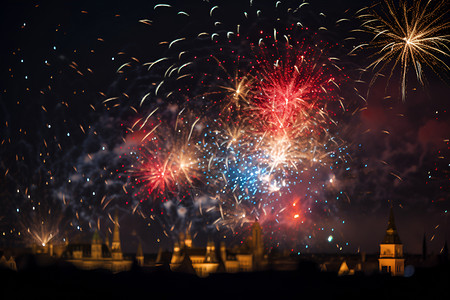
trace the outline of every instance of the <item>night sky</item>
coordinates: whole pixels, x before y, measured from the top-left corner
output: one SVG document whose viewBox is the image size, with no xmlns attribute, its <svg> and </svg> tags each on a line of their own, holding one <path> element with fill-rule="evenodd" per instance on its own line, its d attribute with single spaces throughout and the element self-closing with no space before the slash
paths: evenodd
<svg viewBox="0 0 450 300">
<path fill-rule="evenodd" d="M 268 247 L 277 245 L 300 252 L 376 252 L 387 225 L 389 206 L 393 205 L 399 233 L 407 253 L 420 253 L 425 233 L 429 252 L 438 253 L 450 237 L 448 219 L 450 204 L 450 129 L 448 68 L 437 67 L 438 73 L 423 65 L 426 80 L 424 86 L 419 85 L 412 69 L 407 73 L 406 98 L 402 99 L 400 89 L 400 72 L 393 72 L 389 82 L 382 76 L 369 87 L 374 71 L 360 72 L 377 54 L 376 50 L 364 47 L 353 56 L 346 55 L 356 46 L 371 40 L 371 35 L 353 31 L 361 25 L 355 15 L 358 10 L 376 2 L 366 1 L 315 1 L 293 16 L 286 12 L 288 7 L 298 7 L 302 1 L 268 1 L 264 4 L 253 1 L 165 1 L 173 7 L 155 6 L 160 2 L 150 1 L 6 1 L 1 3 L 0 122 L 0 245 L 14 245 L 37 240 L 27 229 L 53 231 L 55 243 L 66 237 L 70 240 L 91 233 L 98 226 L 103 233 L 112 228 L 110 216 L 119 209 L 124 251 L 134 252 L 140 240 L 146 252 L 156 252 L 160 244 L 170 248 L 171 227 L 183 228 L 179 221 L 159 213 L 169 205 L 159 205 L 161 197 L 141 190 L 129 176 L 141 137 L 148 132 L 131 134 L 130 130 L 139 115 L 145 117 L 158 107 L 158 119 L 170 123 L 185 106 L 190 108 L 196 118 L 203 115 L 213 118 L 217 108 L 200 97 L 213 92 L 198 87 L 200 81 L 190 81 L 190 87 L 166 80 L 158 95 L 158 86 L 164 73 L 158 66 L 150 70 L 146 64 L 185 49 L 194 55 L 223 57 L 228 54 L 219 52 L 220 42 L 232 54 L 239 53 L 242 65 L 248 63 L 245 57 L 251 56 L 244 38 L 228 45 L 223 37 L 240 23 L 242 35 L 257 43 L 259 31 L 272 32 L 274 26 L 299 22 L 308 29 L 292 37 L 306 41 L 316 32 L 314 39 L 330 43 L 330 55 L 338 57 L 346 75 L 345 86 L 340 92 L 344 99 L 346 112 L 333 118 L 339 124 L 333 133 L 339 138 L 345 157 L 332 174 L 317 173 L 328 184 L 302 203 L 302 209 L 312 208 L 311 218 L 305 213 L 305 225 L 298 230 L 295 237 L 289 236 L 285 219 L 280 226 L 262 224 Z M 236 234 L 224 231 L 219 234 L 210 221 L 186 215 L 200 242 L 207 234 L 235 236 L 230 243 L 239 244 L 245 237 L 247 225 L 236 229 Z M 293 185 L 281 198 L 303 199 L 304 184 Z M 208 67 L 185 66 L 193 74 L 208 71 Z M 208 32 L 207 39 L 198 41 L 197 33 Z M 210 37 L 216 30 L 219 34 L 216 45 Z M 194 182 L 195 190 L 206 191 L 202 184 Z M 169 89 L 173 89 L 176 100 L 170 100 Z M 449 65 L 449 56 L 440 56 Z M 187 37 L 182 41 L 170 43 L 181 37 Z M 227 60 L 225 64 L 228 69 L 232 64 Z M 263 17 L 256 17 L 258 9 Z M 235 70 L 227 70 L 234 77 Z M 138 105 L 144 96 L 146 102 Z M 339 110 L 330 105 L 332 112 Z"/>
</svg>

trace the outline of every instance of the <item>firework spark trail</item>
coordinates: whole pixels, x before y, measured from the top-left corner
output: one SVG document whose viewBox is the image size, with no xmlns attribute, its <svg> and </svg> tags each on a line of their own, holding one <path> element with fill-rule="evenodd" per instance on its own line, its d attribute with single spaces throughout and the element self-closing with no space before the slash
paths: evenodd
<svg viewBox="0 0 450 300">
<path fill-rule="evenodd" d="M 424 66 L 428 66 L 434 73 L 439 74 L 443 69 L 446 73 L 450 68 L 443 59 L 450 57 L 450 36 L 448 32 L 450 28 L 448 4 L 444 1 L 416 1 L 412 4 L 407 1 L 400 1 L 399 6 L 390 0 L 385 0 L 384 2 L 373 7 L 360 10 L 358 17 L 362 22 L 361 29 L 374 37 L 366 44 L 376 50 L 373 61 L 368 65 L 368 69 L 372 68 L 378 73 L 391 69 L 388 76 L 388 82 L 399 67 L 400 68 L 402 101 L 406 99 L 408 69 L 413 68 L 419 83 L 424 86 Z M 365 46 L 359 44 L 352 52 Z M 373 84 L 377 76 L 372 79 L 371 85 Z"/>
<path fill-rule="evenodd" d="M 254 94 L 261 95 L 268 94 L 269 87 L 255 86 L 252 92 L 246 92 L 246 96 L 244 101 L 246 108 L 237 112 L 236 120 L 242 120 L 238 126 L 220 126 L 211 130 L 207 134 L 208 141 L 203 143 L 206 153 L 203 157 L 208 159 L 206 182 L 209 186 L 208 179 L 214 179 L 214 194 L 227 193 L 228 202 L 236 209 L 243 200 L 257 205 L 255 198 L 257 194 L 278 191 L 281 186 L 286 186 L 286 176 L 299 169 L 299 162 L 308 161 L 308 166 L 314 162 L 322 163 L 314 158 L 319 150 L 319 144 L 317 137 L 323 138 L 320 134 L 311 134 L 316 128 L 316 124 L 326 127 L 324 113 L 320 108 L 317 114 L 319 118 L 312 114 L 305 112 L 317 110 L 317 96 L 311 96 L 312 91 L 303 92 L 298 81 L 287 85 L 280 81 L 275 88 L 275 94 L 255 97 Z M 267 108 L 260 109 L 257 101 L 276 98 L 278 91 L 286 87 L 289 93 L 296 92 L 295 96 L 283 94 L 282 106 L 286 104 L 285 98 L 295 98 L 290 102 L 301 102 L 301 105 L 295 103 L 288 113 L 282 112 L 292 123 L 283 123 L 281 136 L 277 131 L 273 135 L 269 129 L 274 127 L 278 130 L 280 117 L 275 113 L 273 119 L 266 123 L 263 116 L 257 123 L 253 121 L 251 126 L 247 124 L 250 120 L 248 112 L 252 110 L 262 115 L 267 110 L 274 112 L 274 104 Z M 171 159 L 172 151 L 169 155 L 153 153 L 151 159 L 164 161 L 143 168 L 150 187 L 150 194 L 156 189 L 164 190 L 175 179 L 174 172 L 167 172 L 167 165 Z M 230 208 L 224 199 L 220 208 L 221 216 L 244 216 L 246 213 L 223 213 L 223 207 Z M 314 103 L 308 107 L 300 97 L 314 98 Z M 160 142 L 171 145 L 167 135 L 162 139 L 156 139 L 155 143 Z M 229 116 L 225 116 L 223 121 L 218 123 L 228 124 Z M 236 91 L 232 92 L 234 98 L 239 94 L 240 84 Z M 314 88 L 321 92 L 327 90 L 320 87 Z M 314 70 L 315 64 L 313 69 L 308 69 L 311 75 Z M 193 127 L 191 127 L 188 139 L 189 140 Z M 307 139 L 302 133 L 307 131 Z M 183 162 L 178 162 L 177 166 L 182 166 Z M 270 78 L 263 79 L 269 83 Z M 184 149 L 179 144 L 178 149 Z M 296 67 L 298 74 L 305 75 L 300 73 Z M 278 105 L 279 101 L 273 101 Z M 273 85 L 269 88 L 274 90 Z M 211 168 L 212 162 L 215 167 Z M 280 174 L 275 175 L 275 171 Z M 236 204 L 233 202 L 237 198 Z"/>
<path fill-rule="evenodd" d="M 70 220 L 68 216 L 70 212 L 66 205 L 60 202 L 53 196 L 50 188 L 45 183 L 37 181 L 28 189 L 17 189 L 17 196 L 24 199 L 20 206 L 18 202 L 16 212 L 18 220 L 18 228 L 16 228 L 18 235 L 23 237 L 25 242 L 29 245 L 34 245 L 45 246 L 50 243 L 55 244 L 62 243 L 67 236 L 68 224 Z"/>
<path fill-rule="evenodd" d="M 183 109 L 177 114 L 174 124 L 170 124 L 159 119 L 155 116 L 146 122 L 145 126 L 136 132 L 130 134 L 145 134 L 146 138 L 140 140 L 139 144 L 134 145 L 130 152 L 124 156 L 131 156 L 132 168 L 124 171 L 128 178 L 134 191 L 134 198 L 139 200 L 134 205 L 147 204 L 147 198 L 151 203 L 152 218 L 157 220 L 165 230 L 165 234 L 175 238 L 179 232 L 183 232 L 200 218 L 194 216 L 200 214 L 205 221 L 208 217 L 208 225 L 217 223 L 216 197 L 206 195 L 198 188 L 203 186 L 206 181 L 205 176 L 206 161 L 202 149 L 202 134 L 204 125 L 201 119 L 193 116 L 191 111 Z M 157 122 L 158 128 L 154 128 Z M 150 134 L 144 131 L 150 130 Z"/>
<path fill-rule="evenodd" d="M 91 46 L 71 44 L 70 51 L 57 36 L 63 34 L 75 42 L 80 34 L 90 39 L 83 26 L 67 33 L 62 22 L 47 42 L 52 43 L 54 54 L 36 49 L 24 39 L 13 39 L 7 61 L 11 83 L 6 85 L 0 114 L 5 117 L 2 126 L 0 170 L 3 176 L 0 182 L 4 213 L 0 217 L 3 235 L 40 244 L 60 242 L 67 229 L 73 232 L 84 231 L 112 224 L 111 209 L 117 209 L 162 225 L 165 235 L 173 237 L 188 228 L 195 232 L 220 230 L 244 233 L 248 224 L 256 219 L 263 225 L 264 231 L 276 243 L 297 236 L 315 236 L 330 229 L 333 219 L 344 219 L 339 211 L 341 203 L 360 202 L 389 197 L 389 186 L 370 194 L 374 182 L 386 177 L 404 185 L 409 181 L 406 171 L 396 170 L 390 155 L 383 154 L 384 171 L 373 175 L 374 162 L 360 161 L 364 145 L 346 144 L 344 138 L 361 119 L 350 117 L 366 108 L 353 107 L 358 100 L 346 101 L 355 80 L 346 85 L 346 74 L 360 72 L 360 57 L 354 64 L 337 32 L 346 26 L 355 26 L 355 21 L 343 18 L 344 11 L 317 13 L 327 6 L 295 0 L 271 1 L 214 1 L 151 5 L 147 18 L 136 16 L 138 31 L 116 11 L 113 22 L 100 31 Z M 448 71 L 449 39 L 448 4 L 443 1 L 387 1 L 358 12 L 362 24 L 359 29 L 369 36 L 366 42 L 352 36 L 347 40 L 359 43 L 350 54 L 374 51 L 368 64 L 375 74 L 371 84 L 385 72 L 390 85 L 396 77 L 404 99 L 407 95 L 411 77 L 416 76 L 418 84 L 426 84 L 427 68 L 442 76 Z M 125 24 L 134 31 L 110 39 L 115 24 Z M 37 33 L 35 22 L 24 22 L 20 30 L 21 34 Z M 116 79 L 106 89 L 102 75 L 108 67 Z M 45 199 L 37 196 L 36 187 L 39 183 L 49 187 Z M 395 130 L 386 126 L 376 130 L 394 139 Z M 136 46 L 148 49 L 139 59 L 133 56 Z M 427 173 L 433 181 L 437 168 Z M 58 217 L 66 213 L 70 215 L 70 221 Z M 439 161 L 448 156 L 439 152 Z M 108 23 L 108 17 L 95 20 Z M 71 10 L 70 14 L 75 17 L 79 12 Z M 40 77 L 30 67 L 40 70 Z M 338 13 L 339 21 L 331 20 Z"/>
<path fill-rule="evenodd" d="M 160 123 L 149 130 L 149 131 L 141 141 L 140 149 L 142 148 L 139 154 L 141 158 L 137 169 L 136 176 L 142 181 L 148 183 L 149 193 L 164 193 L 165 190 L 173 189 L 176 185 L 187 184 L 192 184 L 193 180 L 198 176 L 197 166 L 199 161 L 197 148 L 192 136 L 198 136 L 198 131 L 200 127 L 195 127 L 201 119 L 197 119 L 190 124 L 186 117 L 179 114 L 177 119 L 173 128 L 168 128 L 169 125 L 159 127 Z"/>
<path fill-rule="evenodd" d="M 192 227 L 196 221 L 213 228 L 226 227 L 233 231 L 256 218 L 268 224 L 295 226 L 309 207 L 309 203 L 319 195 L 318 189 L 325 188 L 322 180 L 344 154 L 337 154 L 339 148 L 335 107 L 346 111 L 339 87 L 347 80 L 335 58 L 328 55 L 331 46 L 318 38 L 298 22 L 283 24 L 276 28 L 267 29 L 268 22 L 260 16 L 265 14 L 258 8 L 256 14 L 245 13 L 246 18 L 256 18 L 250 27 L 238 25 L 236 30 L 226 27 L 224 22 L 216 20 L 222 8 L 215 6 L 210 9 L 210 16 L 221 29 L 216 32 L 190 33 L 159 44 L 167 47 L 163 57 L 144 64 L 154 79 L 152 85 L 139 99 L 136 111 L 138 115 L 127 134 L 144 137 L 128 151 L 135 157 L 126 171 L 133 193 L 133 208 L 144 211 L 149 205 L 162 215 L 150 214 L 165 224 L 166 233 Z M 298 188 L 306 195 L 295 201 L 289 195 Z M 295 14 L 299 11 L 286 9 L 286 13 Z M 136 206 L 136 200 L 143 204 Z"/>
<path fill-rule="evenodd" d="M 336 53 L 328 54 L 335 45 L 325 42 L 325 26 L 306 29 L 308 2 L 288 1 L 241 1 L 231 4 L 216 5 L 200 0 L 192 11 L 178 10 L 176 5 L 160 4 L 154 6 L 154 16 L 138 20 L 139 24 L 151 30 L 163 24 L 164 29 L 151 54 L 144 63 L 124 52 L 112 53 L 117 81 L 110 85 L 107 92 L 85 90 L 85 82 L 71 91 L 65 84 L 63 90 L 71 95 L 51 93 L 51 86 L 39 92 L 45 98 L 66 99 L 53 105 L 36 101 L 41 118 L 31 118 L 44 127 L 40 130 L 33 127 L 37 141 L 29 140 L 31 129 L 17 125 L 27 145 L 7 148 L 19 168 L 6 166 L 4 176 L 10 178 L 27 172 L 19 169 L 38 154 L 37 164 L 45 175 L 43 180 L 54 192 L 43 202 L 64 204 L 63 209 L 74 215 L 69 225 L 74 232 L 103 227 L 102 220 L 111 225 L 110 211 L 117 208 L 162 223 L 167 236 L 187 228 L 229 228 L 235 231 L 257 218 L 269 228 L 282 225 L 289 229 L 302 219 L 308 209 L 319 211 L 325 201 L 323 182 L 336 162 L 346 155 L 340 143 L 336 103 L 345 111 L 346 101 L 339 95 L 343 77 Z M 62 236 L 64 224 L 54 218 L 59 211 L 39 209 L 41 217 L 31 218 L 26 208 L 34 212 L 38 207 L 33 196 L 15 201 L 7 211 L 16 212 L 21 221 L 21 232 L 30 231 L 30 237 L 41 244 Z M 92 68 L 83 68 L 83 61 L 68 61 L 72 82 L 95 73 Z M 19 192 L 28 197 L 36 181 L 17 183 Z M 82 95 L 88 101 L 81 101 L 72 95 Z M 104 52 L 91 49 L 90 56 Z M 58 57 L 63 62 L 66 58 L 62 51 Z M 103 100 L 93 104 L 99 93 Z M 96 41 L 104 43 L 106 39 L 98 37 Z M 7 137 L 2 143 L 12 143 Z M 233 17 L 237 11 L 241 17 Z"/>
</svg>

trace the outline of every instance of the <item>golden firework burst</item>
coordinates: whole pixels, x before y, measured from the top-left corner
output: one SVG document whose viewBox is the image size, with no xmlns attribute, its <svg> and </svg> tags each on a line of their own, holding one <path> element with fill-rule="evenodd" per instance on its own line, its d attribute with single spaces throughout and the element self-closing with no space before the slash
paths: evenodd
<svg viewBox="0 0 450 300">
<path fill-rule="evenodd" d="M 442 70 L 449 71 L 449 67 L 445 61 L 450 55 L 449 43 L 450 39 L 450 27 L 448 1 L 439 1 L 405 1 L 395 2 L 391 0 L 386 0 L 370 8 L 366 8 L 359 11 L 358 18 L 362 20 L 361 29 L 374 36 L 371 41 L 360 45 L 353 50 L 367 46 L 375 48 L 374 60 L 369 64 L 368 69 L 372 68 L 378 74 L 389 68 L 388 82 L 396 71 L 400 68 L 402 101 L 406 99 L 407 74 L 410 68 L 414 69 L 418 82 L 424 86 L 423 66 L 428 66 L 439 76 Z M 377 76 L 371 81 L 372 85 Z"/>
</svg>

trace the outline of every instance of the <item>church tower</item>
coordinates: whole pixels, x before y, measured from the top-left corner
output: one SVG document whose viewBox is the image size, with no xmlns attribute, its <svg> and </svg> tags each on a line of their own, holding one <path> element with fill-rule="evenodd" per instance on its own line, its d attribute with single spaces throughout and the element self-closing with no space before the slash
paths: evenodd
<svg viewBox="0 0 450 300">
<path fill-rule="evenodd" d="M 184 242 L 186 247 L 188 248 L 192 248 L 192 238 L 190 234 L 189 229 L 186 229 L 186 233 Z"/>
<path fill-rule="evenodd" d="M 123 255 L 121 249 L 120 235 L 119 228 L 118 212 L 117 209 L 115 213 L 114 224 L 113 237 L 111 247 L 111 251 L 112 259 L 117 260 L 121 260 L 123 259 Z"/>
<path fill-rule="evenodd" d="M 213 263 L 217 262 L 216 255 L 215 245 L 213 241 L 210 239 L 208 239 L 206 251 L 204 263 Z"/>
<path fill-rule="evenodd" d="M 184 256 L 182 255 L 180 243 L 177 241 L 175 241 L 174 244 L 173 252 L 170 264 L 172 269 L 172 265 L 180 264 L 183 260 Z M 161 248 L 160 249 L 161 251 Z"/>
<path fill-rule="evenodd" d="M 102 259 L 102 243 L 101 239 L 97 230 L 96 230 L 93 235 L 93 237 L 91 245 L 91 258 L 97 260 Z"/>
<path fill-rule="evenodd" d="M 396 228 L 393 211 L 393 207 L 391 205 L 389 218 L 385 236 L 383 240 L 380 244 L 379 271 L 383 273 L 389 273 L 394 276 L 403 276 L 404 272 L 403 244 L 402 244 Z"/>
</svg>

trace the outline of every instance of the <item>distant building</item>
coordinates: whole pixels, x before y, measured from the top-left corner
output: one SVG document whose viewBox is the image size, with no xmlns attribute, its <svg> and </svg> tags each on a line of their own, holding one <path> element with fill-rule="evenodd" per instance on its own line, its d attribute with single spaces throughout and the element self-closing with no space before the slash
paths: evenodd
<svg viewBox="0 0 450 300">
<path fill-rule="evenodd" d="M 8 260 L 3 254 L 0 259 L 0 268 L 4 268 L 9 269 L 15 271 L 17 271 L 17 268 L 15 260 L 11 255 Z"/>
<path fill-rule="evenodd" d="M 379 271 L 383 273 L 389 273 L 394 276 L 404 276 L 404 265 L 403 244 L 402 244 L 396 228 L 392 206 L 391 205 L 389 218 L 385 236 L 383 240 L 380 245 L 379 266 Z"/>
<path fill-rule="evenodd" d="M 174 244 L 173 252 L 170 262 L 170 268 L 175 271 L 194 272 L 199 276 L 203 277 L 207 276 L 211 273 L 218 272 L 245 272 L 257 270 L 262 268 L 266 265 L 266 261 L 264 257 L 264 251 L 261 233 L 261 227 L 257 221 L 251 226 L 251 235 L 244 247 L 232 249 L 227 249 L 224 242 L 222 241 L 217 252 L 215 244 L 212 240 L 208 240 L 206 248 L 192 246 L 192 240 L 189 232 L 180 235 L 179 241 Z"/>
<path fill-rule="evenodd" d="M 33 254 L 47 254 L 45 255 L 60 257 L 65 250 L 68 244 L 66 239 L 64 243 L 54 245 L 53 243 L 49 242 L 46 245 L 45 243 L 39 244 L 31 244 L 31 250 Z"/>
<path fill-rule="evenodd" d="M 113 239 L 110 247 L 109 242 L 103 243 L 98 232 L 99 231 L 94 232 L 91 244 L 68 244 L 65 251 L 62 256 L 69 262 L 82 269 L 96 269 L 100 268 L 108 270 L 112 272 L 117 272 L 130 270 L 132 264 L 132 260 L 124 259 L 121 247 L 118 218 L 118 215 L 116 211 L 114 223 Z"/>
<path fill-rule="evenodd" d="M 345 259 L 341 264 L 339 268 L 338 273 L 339 276 L 348 275 L 354 275 L 355 273 L 355 271 L 361 271 L 361 264 L 357 264 L 353 267 L 349 267 L 349 265 Z"/>
<path fill-rule="evenodd" d="M 378 255 L 368 255 L 364 252 L 356 254 L 312 254 L 310 259 L 318 263 L 321 271 L 326 272 L 330 272 L 335 273 L 340 276 L 360 274 L 370 275 L 378 272 L 379 264 L 378 259 Z"/>
</svg>

